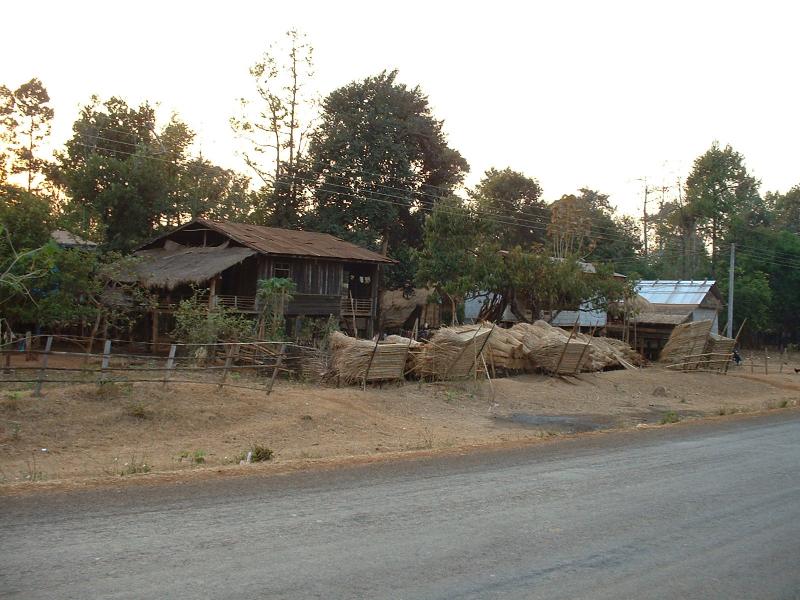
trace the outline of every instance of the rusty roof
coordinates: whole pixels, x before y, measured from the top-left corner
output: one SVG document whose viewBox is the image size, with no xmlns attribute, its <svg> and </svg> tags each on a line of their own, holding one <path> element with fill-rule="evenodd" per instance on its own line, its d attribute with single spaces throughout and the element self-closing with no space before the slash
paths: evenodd
<svg viewBox="0 0 800 600">
<path fill-rule="evenodd" d="M 264 254 L 280 255 L 391 264 L 397 261 L 326 233 L 285 229 L 240 223 L 211 221 L 206 219 L 198 218 L 182 226 L 177 231 L 194 224 L 201 225 L 218 232 L 243 245 Z"/>
</svg>

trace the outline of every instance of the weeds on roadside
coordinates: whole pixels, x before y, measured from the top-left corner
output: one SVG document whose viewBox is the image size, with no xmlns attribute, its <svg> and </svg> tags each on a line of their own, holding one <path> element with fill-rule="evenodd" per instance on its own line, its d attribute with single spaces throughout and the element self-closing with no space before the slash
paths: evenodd
<svg viewBox="0 0 800 600">
<path fill-rule="evenodd" d="M 147 462 L 146 457 L 137 458 L 136 453 L 133 453 L 129 462 L 124 463 L 123 468 L 120 472 L 120 475 L 123 476 L 147 473 L 151 471 L 151 466 Z"/>
<path fill-rule="evenodd" d="M 674 411 L 669 411 L 663 415 L 660 423 L 663 425 L 668 424 L 676 423 L 680 421 L 680 416 Z"/>
<path fill-rule="evenodd" d="M 10 432 L 9 436 L 11 440 L 18 440 L 20 436 L 21 427 L 21 423 L 14 421 L 9 421 L 7 427 Z"/>
<path fill-rule="evenodd" d="M 19 411 L 20 407 L 21 392 L 8 392 L 0 405 L 5 411 L 10 412 L 15 412 Z"/>
<path fill-rule="evenodd" d="M 236 457 L 236 462 L 241 463 L 243 462 L 248 463 L 263 462 L 271 460 L 274 454 L 273 450 L 265 446 L 258 444 L 253 444 L 250 449 L 242 452 Z"/>
<path fill-rule="evenodd" d="M 126 410 L 127 415 L 134 418 L 143 420 L 151 418 L 151 413 L 147 409 L 143 403 L 138 402 L 128 406 Z"/>
<path fill-rule="evenodd" d="M 44 481 L 46 477 L 43 471 L 38 467 L 35 452 L 31 452 L 31 461 L 26 460 L 26 465 L 27 471 L 25 479 L 32 482 Z"/>
</svg>

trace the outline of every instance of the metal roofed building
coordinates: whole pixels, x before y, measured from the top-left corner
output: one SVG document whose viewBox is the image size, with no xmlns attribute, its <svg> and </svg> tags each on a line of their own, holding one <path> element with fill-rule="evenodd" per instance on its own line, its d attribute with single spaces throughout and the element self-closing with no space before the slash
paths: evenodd
<svg viewBox="0 0 800 600">
<path fill-rule="evenodd" d="M 723 305 L 722 299 L 715 280 L 645 280 L 639 282 L 636 287 L 636 292 L 652 305 L 652 312 L 682 317 L 681 322 L 708 320 L 712 320 L 712 333 L 718 334 L 718 314 Z"/>
</svg>

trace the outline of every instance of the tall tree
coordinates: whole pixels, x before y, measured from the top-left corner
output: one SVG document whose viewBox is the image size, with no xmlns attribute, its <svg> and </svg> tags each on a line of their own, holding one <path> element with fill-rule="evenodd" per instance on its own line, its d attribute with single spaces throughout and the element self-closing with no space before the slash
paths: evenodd
<svg viewBox="0 0 800 600">
<path fill-rule="evenodd" d="M 89 105 L 84 107 L 73 127 L 73 136 L 66 144 L 65 150 L 57 154 L 57 178 L 71 197 L 65 210 L 81 225 L 82 231 L 104 241 L 106 248 L 128 250 L 138 242 L 151 236 L 154 228 L 179 220 L 185 209 L 176 199 L 181 173 L 187 161 L 187 149 L 195 134 L 174 115 L 166 125 L 159 128 L 156 123 L 155 110 L 147 103 L 132 109 L 122 99 L 114 98 L 102 103 L 95 96 Z"/>
<path fill-rule="evenodd" d="M 737 219 L 757 220 L 762 205 L 758 190 L 760 182 L 749 174 L 744 164 L 744 158 L 729 145 L 722 149 L 715 141 L 709 150 L 695 160 L 692 170 L 686 181 L 687 203 L 697 217 L 706 238 L 711 245 L 712 269 L 716 272 L 720 241 L 727 235 L 733 221 Z"/>
<path fill-rule="evenodd" d="M 480 214 L 493 224 L 492 235 L 504 249 L 510 249 L 517 246 L 529 248 L 533 243 L 545 243 L 547 225 L 550 219 L 549 210 L 542 198 L 542 190 L 537 180 L 509 168 L 501 170 L 490 168 L 485 174 L 474 190 L 470 191 L 470 196 Z"/>
<path fill-rule="evenodd" d="M 321 123 L 314 132 L 309 150 L 309 161 L 316 184 L 309 221 L 313 227 L 389 253 L 404 244 L 417 248 L 421 244 L 425 210 L 461 183 L 469 165 L 457 151 L 449 147 L 440 121 L 433 117 L 428 100 L 419 87 L 411 88 L 397 82 L 397 71 L 385 72 L 347 85 L 332 92 L 322 103 Z"/>
<path fill-rule="evenodd" d="M 304 34 L 291 30 L 286 33 L 285 43 L 271 46 L 261 59 L 249 71 L 254 80 L 258 99 L 256 104 L 244 98 L 241 99 L 241 114 L 231 119 L 232 128 L 246 140 L 252 148 L 243 154 L 246 163 L 260 179 L 264 188 L 258 195 L 262 202 L 255 213 L 263 224 L 284 227 L 296 227 L 301 219 L 305 203 L 303 192 L 305 185 L 301 172 L 308 134 L 315 103 L 306 88 L 313 75 L 313 49 Z"/>
<path fill-rule="evenodd" d="M 800 185 L 796 185 L 783 195 L 777 192 L 767 193 L 765 199 L 768 205 L 774 206 L 775 216 L 775 223 L 779 228 L 783 228 L 796 234 L 800 232 Z"/>
<path fill-rule="evenodd" d="M 39 79 L 34 78 L 12 91 L 5 86 L 0 87 L 0 123 L 4 131 L 0 136 L 11 147 L 12 159 L 10 170 L 12 174 L 26 174 L 27 192 L 34 190 L 34 180 L 42 170 L 45 161 L 37 156 L 37 152 L 42 142 L 50 133 L 54 110 L 48 105 L 50 98 L 46 89 Z"/>
<path fill-rule="evenodd" d="M 553 256 L 561 259 L 571 256 L 590 253 L 593 247 L 592 234 L 592 226 L 590 206 L 587 199 L 570 194 L 562 197 L 551 204 L 551 221 L 547 231 L 552 243 Z"/>
</svg>

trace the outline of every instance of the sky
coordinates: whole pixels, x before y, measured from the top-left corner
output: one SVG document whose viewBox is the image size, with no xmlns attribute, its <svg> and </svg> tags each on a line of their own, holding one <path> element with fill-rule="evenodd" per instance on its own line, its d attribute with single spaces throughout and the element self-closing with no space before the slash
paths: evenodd
<svg viewBox="0 0 800 600">
<path fill-rule="evenodd" d="M 56 112 L 51 143 L 56 147 L 68 139 L 79 109 L 94 93 L 105 99 L 116 94 L 133 105 L 145 100 L 158 104 L 164 118 L 174 111 L 198 133 L 194 151 L 226 167 L 247 171 L 238 153 L 244 148 L 227 123 L 237 110 L 237 99 L 254 91 L 248 68 L 291 27 L 304 32 L 315 49 L 314 91 L 321 97 L 338 87 L 387 69 L 398 69 L 401 82 L 419 86 L 427 94 L 435 116 L 442 120 L 451 146 L 460 151 L 472 167 L 466 183 L 474 186 L 486 169 L 511 167 L 539 180 L 548 201 L 586 186 L 607 193 L 621 212 L 641 216 L 644 177 L 650 187 L 673 186 L 664 197 L 674 196 L 676 179 L 686 177 L 693 160 L 716 140 L 743 153 L 749 170 L 762 181 L 762 190 L 786 190 L 800 183 L 800 81 L 796 27 L 800 17 L 800 3 L 759 1 L 519 2 L 379 1 L 211 2 L 130 2 L 47 1 L 10 3 L 3 7 L 4 20 L 20 26 L 4 28 L 0 82 L 13 88 L 35 76 L 44 82 Z"/>
</svg>

